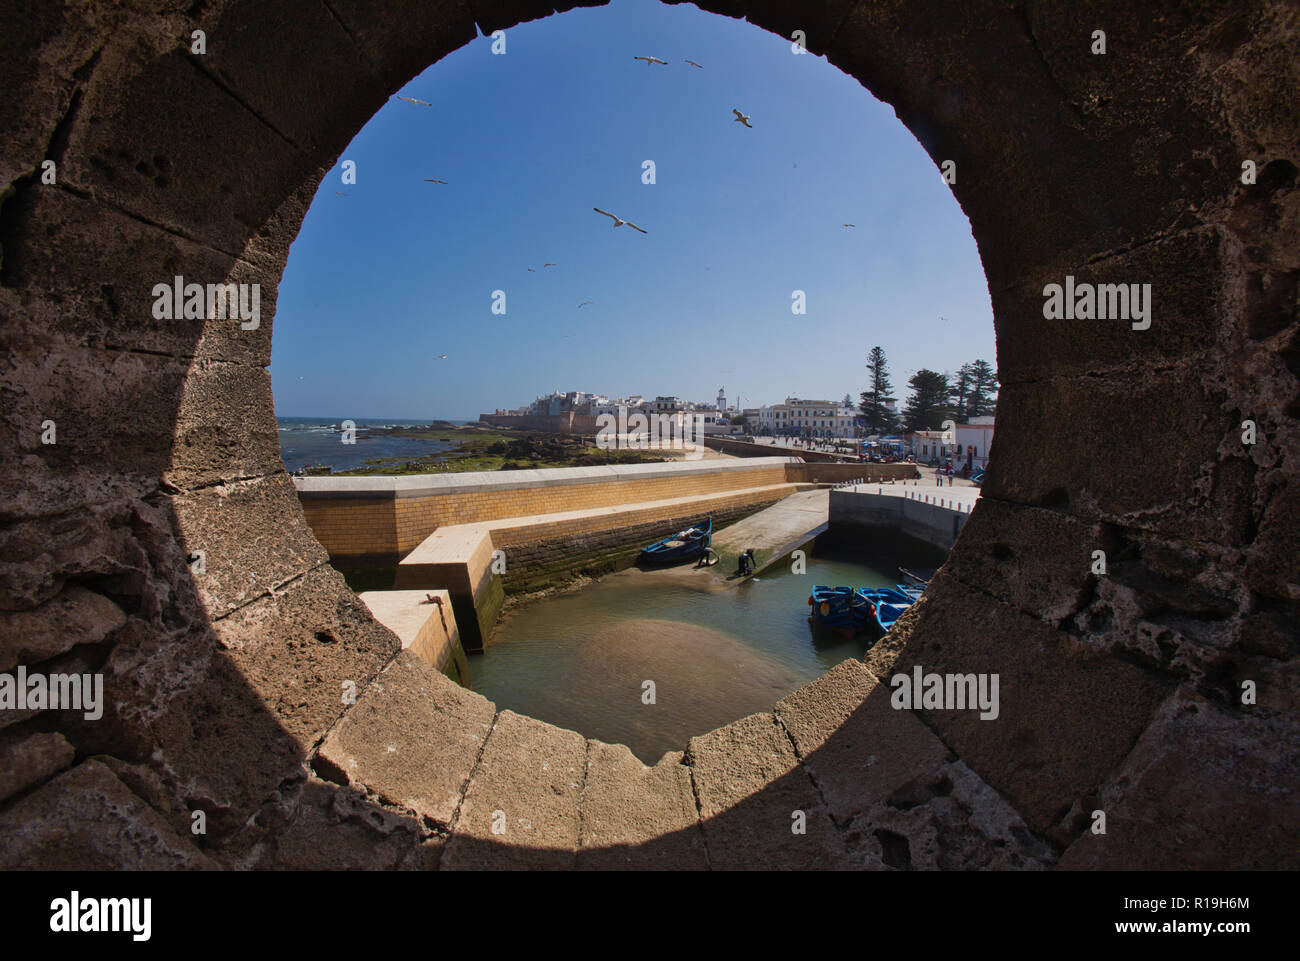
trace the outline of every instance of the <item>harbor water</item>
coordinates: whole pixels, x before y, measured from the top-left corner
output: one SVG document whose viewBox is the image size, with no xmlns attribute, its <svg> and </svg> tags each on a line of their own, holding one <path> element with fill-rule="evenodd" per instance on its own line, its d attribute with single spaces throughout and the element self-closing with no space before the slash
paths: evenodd
<svg viewBox="0 0 1300 961">
<path fill-rule="evenodd" d="M 770 710 L 778 700 L 848 658 L 860 658 L 874 641 L 869 633 L 853 639 L 812 627 L 807 601 L 813 585 L 892 586 L 901 579 L 898 566 L 937 566 L 931 552 L 911 550 L 867 559 L 808 556 L 805 573 L 793 573 L 787 562 L 735 587 L 717 583 L 709 572 L 690 573 L 688 566 L 669 573 L 634 569 L 613 575 L 578 591 L 524 603 L 503 616 L 484 654 L 469 656 L 472 688 L 505 708 L 605 741 L 625 744 L 645 763 L 655 763 L 664 752 L 684 749 L 689 739 L 752 713 Z"/>
</svg>

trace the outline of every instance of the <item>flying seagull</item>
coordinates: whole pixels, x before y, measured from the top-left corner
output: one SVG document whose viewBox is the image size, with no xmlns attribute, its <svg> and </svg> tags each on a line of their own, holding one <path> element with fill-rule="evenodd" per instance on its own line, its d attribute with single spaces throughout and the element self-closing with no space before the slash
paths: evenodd
<svg viewBox="0 0 1300 961">
<path fill-rule="evenodd" d="M 336 195 L 345 197 L 348 195 L 347 194 L 343 192 L 335 191 Z"/>
<path fill-rule="evenodd" d="M 552 262 L 544 263 L 544 267 L 556 266 L 556 263 Z"/>
<path fill-rule="evenodd" d="M 447 359 L 448 355 L 444 354 L 440 355 L 438 355 L 438 359 Z"/>
<path fill-rule="evenodd" d="M 614 221 L 614 227 L 627 225 L 644 234 L 649 232 L 639 227 L 633 223 L 624 220 L 606 211 L 593 207 L 593 210 L 610 218 Z"/>
<path fill-rule="evenodd" d="M 695 67 L 703 69 L 701 65 L 692 60 L 687 59 L 683 61 Z"/>
<path fill-rule="evenodd" d="M 741 123 L 748 128 L 752 128 L 751 124 L 747 121 L 751 119 L 750 115 L 744 115 L 737 109 L 733 108 L 733 112 L 735 116 L 734 120 Z"/>
<path fill-rule="evenodd" d="M 447 184 L 448 182 L 444 180 L 435 179 L 431 179 L 425 178 L 424 182 L 428 182 L 438 184 Z"/>
<path fill-rule="evenodd" d="M 842 225 L 847 228 L 852 228 L 856 226 L 857 225 L 853 224 L 846 223 Z"/>
<path fill-rule="evenodd" d="M 667 65 L 667 62 L 654 57 L 636 56 L 634 59 L 647 61 L 647 66 L 656 63 L 663 65 Z"/>
<path fill-rule="evenodd" d="M 528 266 L 527 271 L 531 272 L 535 272 L 537 271 L 533 268 L 529 267 Z"/>
<path fill-rule="evenodd" d="M 584 302 L 578 305 L 578 309 L 581 309 L 582 307 L 592 303 L 594 303 L 590 301 L 584 301 Z"/>
<path fill-rule="evenodd" d="M 396 99 L 418 105 L 433 106 L 430 102 L 414 98 L 402 96 L 396 96 Z"/>
</svg>

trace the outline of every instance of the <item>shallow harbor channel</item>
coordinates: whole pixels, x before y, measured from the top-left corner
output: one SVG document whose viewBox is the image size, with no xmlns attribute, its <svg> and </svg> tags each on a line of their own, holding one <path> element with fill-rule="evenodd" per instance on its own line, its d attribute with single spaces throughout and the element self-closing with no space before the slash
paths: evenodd
<svg viewBox="0 0 1300 961">
<path fill-rule="evenodd" d="M 504 615 L 484 653 L 468 657 L 472 687 L 502 708 L 537 718 L 606 742 L 626 744 L 642 761 L 653 764 L 667 751 L 684 749 L 688 739 L 755 712 L 770 710 L 777 701 L 849 657 L 861 657 L 873 641 L 871 634 L 852 639 L 812 627 L 807 601 L 813 585 L 891 586 L 900 580 L 899 565 L 937 567 L 943 558 L 929 549 L 891 546 L 869 554 L 808 550 L 805 573 L 793 573 L 788 559 L 746 581 L 731 584 L 707 570 L 693 572 L 689 564 L 666 570 L 629 569 L 574 591 L 520 603 Z"/>
</svg>

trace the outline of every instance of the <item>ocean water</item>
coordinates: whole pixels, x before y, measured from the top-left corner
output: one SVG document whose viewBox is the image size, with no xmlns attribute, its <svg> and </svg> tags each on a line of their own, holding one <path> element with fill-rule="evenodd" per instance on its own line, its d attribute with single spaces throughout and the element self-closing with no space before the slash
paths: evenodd
<svg viewBox="0 0 1300 961">
<path fill-rule="evenodd" d="M 363 418 L 277 417 L 281 453 L 287 470 L 293 472 L 308 466 L 326 466 L 337 472 L 366 466 L 366 461 L 383 458 L 398 457 L 413 459 L 453 448 L 455 443 L 446 443 L 436 440 L 374 434 L 373 428 L 396 427 L 422 427 L 430 425 L 434 419 Z M 341 422 L 349 418 L 356 425 L 355 444 L 342 444 Z M 448 420 L 447 423 L 460 424 L 469 422 Z"/>
</svg>

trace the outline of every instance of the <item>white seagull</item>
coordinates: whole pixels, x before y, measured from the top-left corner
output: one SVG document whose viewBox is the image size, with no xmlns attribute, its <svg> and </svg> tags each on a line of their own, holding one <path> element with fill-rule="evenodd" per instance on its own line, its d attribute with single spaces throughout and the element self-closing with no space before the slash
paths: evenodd
<svg viewBox="0 0 1300 961">
<path fill-rule="evenodd" d="M 632 223 L 624 220 L 606 211 L 593 207 L 593 210 L 610 218 L 614 221 L 614 227 L 627 225 L 644 234 L 649 232 Z"/>
<path fill-rule="evenodd" d="M 444 354 L 440 355 L 438 355 L 438 359 L 447 359 L 448 355 Z"/>
<path fill-rule="evenodd" d="M 697 68 L 703 69 L 701 65 L 692 60 L 686 59 L 682 61 L 687 63 Z"/>
<path fill-rule="evenodd" d="M 744 115 L 737 109 L 733 108 L 733 112 L 735 116 L 734 120 L 741 123 L 748 128 L 752 128 L 751 124 L 747 121 L 751 119 L 750 115 Z"/>
<path fill-rule="evenodd" d="M 585 306 L 592 303 L 594 303 L 590 301 L 584 301 L 584 302 L 578 305 L 578 309 L 580 309 Z"/>
<path fill-rule="evenodd" d="M 552 262 L 544 263 L 544 267 L 556 266 L 556 263 Z"/>
<path fill-rule="evenodd" d="M 537 271 L 533 268 L 530 267 L 526 268 L 528 272 L 535 272 Z"/>
<path fill-rule="evenodd" d="M 433 105 L 429 102 L 414 98 L 402 96 L 396 96 L 395 99 L 396 99 L 418 105 L 432 106 Z"/>
<path fill-rule="evenodd" d="M 634 59 L 647 61 L 647 66 L 656 63 L 663 65 L 667 65 L 667 62 L 654 57 L 636 56 Z"/>
<path fill-rule="evenodd" d="M 847 228 L 852 228 L 856 226 L 857 225 L 853 224 L 846 223 L 842 225 Z"/>
<path fill-rule="evenodd" d="M 425 178 L 424 182 L 428 182 L 438 184 L 447 184 L 448 182 L 444 180 L 435 179 L 431 179 Z"/>
</svg>

